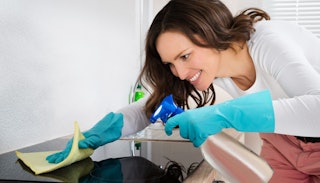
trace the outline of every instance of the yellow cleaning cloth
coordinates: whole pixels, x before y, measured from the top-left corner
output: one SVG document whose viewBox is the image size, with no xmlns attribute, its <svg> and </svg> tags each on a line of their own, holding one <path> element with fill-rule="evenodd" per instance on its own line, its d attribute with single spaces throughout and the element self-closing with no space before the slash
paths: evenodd
<svg viewBox="0 0 320 183">
<path fill-rule="evenodd" d="M 34 152 L 30 153 L 24 153 L 16 151 L 16 156 L 17 154 L 18 158 L 22 160 L 36 175 L 52 171 L 69 165 L 73 163 L 84 159 L 88 157 L 93 154 L 94 150 L 92 149 L 79 149 L 78 146 L 78 142 L 83 139 L 85 139 L 85 138 L 80 131 L 79 125 L 76 121 L 74 124 L 74 134 L 72 147 L 70 152 L 66 159 L 61 162 L 57 164 L 51 163 L 49 163 L 46 159 L 47 156 L 54 153 L 59 151 Z"/>
</svg>

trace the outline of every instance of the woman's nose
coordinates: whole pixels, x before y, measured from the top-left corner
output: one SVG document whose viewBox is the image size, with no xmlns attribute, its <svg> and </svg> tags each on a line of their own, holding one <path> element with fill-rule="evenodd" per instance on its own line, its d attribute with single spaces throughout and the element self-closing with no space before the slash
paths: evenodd
<svg viewBox="0 0 320 183">
<path fill-rule="evenodd" d="M 184 66 L 177 64 L 176 66 L 175 64 L 175 69 L 178 77 L 182 80 L 185 80 L 187 77 L 187 70 Z"/>
</svg>

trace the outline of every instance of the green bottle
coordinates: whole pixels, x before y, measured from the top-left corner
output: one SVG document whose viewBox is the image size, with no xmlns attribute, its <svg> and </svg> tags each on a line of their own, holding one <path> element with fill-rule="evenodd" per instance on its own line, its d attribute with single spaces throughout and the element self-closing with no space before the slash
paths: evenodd
<svg viewBox="0 0 320 183">
<path fill-rule="evenodd" d="M 135 91 L 134 100 L 135 102 L 144 97 L 144 93 L 140 84 L 138 84 L 136 89 Z M 134 143 L 136 150 L 140 150 L 141 146 L 141 142 L 134 142 Z"/>
<path fill-rule="evenodd" d="M 144 97 L 144 93 L 140 84 L 138 84 L 136 89 L 135 92 L 134 101 L 138 101 L 140 99 Z"/>
</svg>

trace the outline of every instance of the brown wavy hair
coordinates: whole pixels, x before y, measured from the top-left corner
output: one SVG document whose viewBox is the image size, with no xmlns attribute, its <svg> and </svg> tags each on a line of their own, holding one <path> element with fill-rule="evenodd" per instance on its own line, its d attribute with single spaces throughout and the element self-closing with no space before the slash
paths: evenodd
<svg viewBox="0 0 320 183">
<path fill-rule="evenodd" d="M 177 105 L 186 108 L 191 108 L 188 100 L 190 96 L 199 108 L 207 104 L 214 105 L 215 97 L 215 92 L 212 83 L 206 91 L 198 91 L 187 80 L 181 80 L 177 77 L 173 75 L 168 65 L 163 64 L 156 48 L 156 41 L 160 34 L 169 30 L 179 31 L 185 35 L 195 44 L 202 47 L 212 48 L 220 51 L 230 48 L 233 42 L 245 42 L 250 39 L 251 34 L 256 30 L 253 28 L 254 23 L 263 19 L 269 20 L 270 18 L 268 14 L 262 10 L 257 8 L 250 8 L 245 10 L 238 15 L 234 17 L 227 7 L 220 0 L 171 0 L 160 10 L 154 19 L 147 33 L 145 48 L 145 62 L 138 79 L 143 86 L 145 82 L 151 88 L 152 92 L 146 104 L 146 113 L 149 118 L 165 96 L 172 94 Z M 205 43 L 199 41 L 195 35 L 206 41 Z"/>
</svg>

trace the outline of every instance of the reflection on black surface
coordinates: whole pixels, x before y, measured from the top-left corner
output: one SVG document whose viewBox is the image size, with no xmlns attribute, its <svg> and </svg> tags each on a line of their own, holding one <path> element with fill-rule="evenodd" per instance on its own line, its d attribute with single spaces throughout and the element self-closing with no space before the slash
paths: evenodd
<svg viewBox="0 0 320 183">
<path fill-rule="evenodd" d="M 157 166 L 153 163 L 146 159 L 141 157 L 125 157 L 123 158 L 109 159 L 98 162 L 95 162 L 94 169 L 90 173 L 90 174 L 86 176 L 81 178 L 79 182 L 83 183 L 87 183 L 91 182 L 96 183 L 104 182 L 117 183 L 121 182 L 130 183 L 158 183 L 162 182 L 171 183 L 177 183 L 181 182 L 168 174 L 162 169 Z"/>
<path fill-rule="evenodd" d="M 34 176 L 40 177 L 44 177 L 51 178 L 59 180 L 63 182 L 68 182 L 77 183 L 80 177 L 86 176 L 86 175 L 90 174 L 90 172 L 94 167 L 94 162 L 90 159 L 92 158 L 87 158 L 85 159 L 74 163 L 70 165 L 56 170 L 51 172 L 38 175 L 36 175 Z M 22 168 L 26 171 L 32 174 L 34 174 L 34 172 L 19 159 L 18 161 Z"/>
<path fill-rule="evenodd" d="M 99 162 L 95 162 L 95 164 L 94 168 L 90 173 L 90 174 L 82 178 L 81 178 L 80 182 L 84 183 L 85 182 L 110 182 L 123 182 L 123 176 L 121 168 L 121 164 L 119 159 L 109 159 Z"/>
<path fill-rule="evenodd" d="M 79 182 L 84 183 L 101 183 L 105 182 L 112 183 L 160 183 L 164 182 L 167 183 L 181 183 L 176 177 L 162 169 L 150 161 L 142 157 L 124 157 L 122 158 L 107 159 L 99 162 L 94 162 L 89 158 L 83 160 L 70 165 L 45 174 L 34 175 L 38 177 L 43 177 L 52 178 L 64 182 L 70 182 L 75 183 Z M 24 164 L 21 160 L 18 160 L 19 163 L 24 170 L 32 174 L 34 174 L 31 169 Z"/>
</svg>

